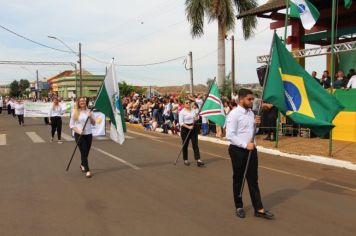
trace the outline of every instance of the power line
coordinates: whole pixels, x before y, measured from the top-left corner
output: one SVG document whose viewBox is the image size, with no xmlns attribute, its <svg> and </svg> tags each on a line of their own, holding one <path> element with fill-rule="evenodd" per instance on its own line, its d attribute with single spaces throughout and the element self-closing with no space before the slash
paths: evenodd
<svg viewBox="0 0 356 236">
<path fill-rule="evenodd" d="M 157 62 L 142 64 L 121 64 L 115 63 L 113 64 L 119 67 L 138 67 L 149 66 L 163 64 L 168 63 L 170 62 L 179 60 L 184 58 L 187 56 L 182 56 L 166 60 Z M 86 55 L 82 55 L 99 63 L 107 65 L 110 62 L 106 62 L 103 60 L 101 60 L 91 56 L 84 54 Z"/>
<path fill-rule="evenodd" d="M 133 67 L 148 66 L 162 64 L 178 60 L 185 58 L 187 56 L 181 56 L 179 57 L 163 61 L 151 63 L 143 64 L 114 64 L 116 65 L 120 67 L 120 66 L 123 67 Z"/>
<path fill-rule="evenodd" d="M 70 51 L 68 51 L 55 48 L 41 43 L 33 40 L 24 36 L 9 29 L 1 25 L 0 24 L 0 28 L 1 28 L 15 35 L 28 41 L 38 45 L 44 47 L 54 50 L 67 53 L 73 53 Z"/>
</svg>

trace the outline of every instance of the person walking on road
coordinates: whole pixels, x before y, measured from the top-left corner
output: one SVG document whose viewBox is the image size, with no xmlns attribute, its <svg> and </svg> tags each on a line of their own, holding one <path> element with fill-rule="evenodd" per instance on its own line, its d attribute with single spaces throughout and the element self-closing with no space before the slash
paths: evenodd
<svg viewBox="0 0 356 236">
<path fill-rule="evenodd" d="M 183 146 L 183 156 L 184 164 L 187 166 L 191 165 L 190 164 L 188 160 L 188 150 L 189 140 L 191 140 L 194 153 L 194 157 L 197 162 L 197 166 L 200 167 L 204 166 L 204 162 L 200 160 L 200 154 L 198 144 L 198 127 L 194 124 L 197 119 L 198 121 L 199 117 L 195 110 L 192 109 L 190 100 L 186 99 L 184 103 L 184 109 L 179 112 L 179 123 L 181 127 L 181 135 Z"/>
<path fill-rule="evenodd" d="M 0 97 L 0 114 L 2 114 L 3 104 L 3 99 L 1 95 Z"/>
<path fill-rule="evenodd" d="M 92 142 L 92 125 L 95 125 L 95 120 L 92 112 L 88 109 L 87 104 L 85 98 L 81 97 L 77 101 L 76 105 L 73 111 L 73 115 L 71 117 L 69 126 L 74 132 L 75 139 L 78 144 L 79 149 L 81 154 L 81 163 L 80 167 L 81 171 L 86 173 L 86 177 L 90 178 L 91 176 L 90 170 L 89 168 L 88 157 L 90 150 Z M 87 119 L 89 119 L 85 127 L 84 126 Z"/>
<path fill-rule="evenodd" d="M 20 99 L 19 98 L 16 104 L 15 102 L 14 108 L 15 112 L 13 112 L 17 115 L 19 124 L 20 125 L 24 126 L 24 105 L 22 100 Z"/>
<path fill-rule="evenodd" d="M 227 118 L 226 127 L 226 137 L 231 143 L 228 149 L 232 164 L 233 174 L 233 192 L 236 211 L 236 215 L 241 218 L 245 218 L 246 214 L 243 208 L 243 204 L 242 197 L 240 197 L 240 191 L 242 184 L 248 156 L 252 151 L 246 177 L 251 198 L 256 217 L 261 217 L 267 219 L 273 219 L 274 215 L 270 212 L 264 209 L 261 199 L 259 186 L 258 183 L 258 158 L 255 140 L 252 140 L 254 136 L 254 126 L 260 124 L 261 120 L 259 116 L 255 116 L 252 110 L 253 102 L 254 99 L 252 91 L 247 89 L 240 89 L 239 94 L 239 106 L 231 111 Z"/>
<path fill-rule="evenodd" d="M 11 113 L 14 118 L 16 117 L 15 111 L 16 101 L 13 99 L 11 99 L 9 105 L 10 103 Z"/>
<path fill-rule="evenodd" d="M 58 144 L 62 144 L 61 138 L 62 126 L 62 120 L 61 116 L 63 115 L 63 110 L 59 103 L 59 101 L 58 97 L 54 97 L 56 98 L 53 98 L 53 102 L 49 113 L 49 123 L 51 126 L 51 137 L 50 142 L 53 142 L 55 132 L 57 132 L 58 142 Z"/>
</svg>

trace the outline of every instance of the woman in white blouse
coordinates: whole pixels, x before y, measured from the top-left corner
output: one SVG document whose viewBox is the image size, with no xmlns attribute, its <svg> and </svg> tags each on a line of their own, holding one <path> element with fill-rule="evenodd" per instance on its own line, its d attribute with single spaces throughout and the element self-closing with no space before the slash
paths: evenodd
<svg viewBox="0 0 356 236">
<path fill-rule="evenodd" d="M 55 98 L 54 96 L 53 101 L 49 114 L 49 123 L 51 126 L 51 137 L 50 142 L 53 142 L 53 140 L 56 130 L 57 132 L 58 140 L 58 144 L 62 144 L 61 137 L 62 125 L 62 121 L 61 117 L 63 114 L 63 110 L 59 103 L 59 100 L 56 96 Z"/>
<path fill-rule="evenodd" d="M 21 99 L 18 99 L 17 103 L 13 103 L 15 104 L 14 106 L 14 110 L 15 110 L 14 114 L 17 115 L 19 124 L 20 125 L 24 126 L 24 105 Z"/>
<path fill-rule="evenodd" d="M 86 173 L 86 177 L 90 178 L 91 174 L 89 169 L 88 158 L 92 142 L 92 125 L 95 125 L 95 120 L 93 115 L 91 111 L 87 108 L 87 104 L 85 99 L 81 97 L 78 99 L 72 115 L 70 121 L 70 127 L 74 132 L 75 139 L 78 144 L 79 149 L 81 154 L 81 163 L 80 167 L 81 171 Z M 86 125 L 85 124 L 88 118 L 89 119 Z"/>
<path fill-rule="evenodd" d="M 198 144 L 198 130 L 194 122 L 199 119 L 199 117 L 196 111 L 192 109 L 190 100 L 186 99 L 184 103 L 184 109 L 182 109 L 179 113 L 179 123 L 181 127 L 181 136 L 183 144 L 183 156 L 184 164 L 188 166 L 190 165 L 189 161 L 188 160 L 188 150 L 189 140 L 191 140 L 194 153 L 195 160 L 197 161 L 197 166 L 200 167 L 204 165 L 204 164 L 200 159 L 200 154 Z M 186 141 L 185 143 L 183 142 Z"/>
</svg>

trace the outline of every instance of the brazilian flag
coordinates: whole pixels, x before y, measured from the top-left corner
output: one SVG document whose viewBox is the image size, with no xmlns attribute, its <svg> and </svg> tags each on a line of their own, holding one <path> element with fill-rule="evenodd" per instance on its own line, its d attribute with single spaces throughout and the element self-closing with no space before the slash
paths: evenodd
<svg viewBox="0 0 356 236">
<path fill-rule="evenodd" d="M 317 135 L 321 137 L 330 131 L 335 126 L 331 123 L 335 117 L 343 107 L 339 103 L 335 97 L 322 88 L 319 83 L 312 78 L 297 62 L 282 43 L 278 36 L 275 33 L 272 51 L 272 58 L 264 93 L 263 99 L 267 102 L 271 103 L 275 106 L 285 115 L 290 118 L 295 122 L 311 129 Z"/>
</svg>

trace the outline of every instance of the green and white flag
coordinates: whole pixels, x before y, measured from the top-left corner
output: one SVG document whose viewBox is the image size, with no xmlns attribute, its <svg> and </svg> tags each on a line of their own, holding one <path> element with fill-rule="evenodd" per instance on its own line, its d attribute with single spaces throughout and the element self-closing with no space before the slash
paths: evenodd
<svg viewBox="0 0 356 236">
<path fill-rule="evenodd" d="M 352 4 L 352 0 L 344 0 L 344 5 L 346 8 L 350 8 Z"/>
<path fill-rule="evenodd" d="M 204 117 L 213 122 L 221 126 L 222 127 L 224 127 L 226 118 L 223 106 L 220 95 L 219 90 L 214 80 L 210 90 L 208 96 L 205 101 L 200 113 L 200 116 Z"/>
<path fill-rule="evenodd" d="M 125 141 L 125 137 L 124 132 L 126 132 L 126 126 L 125 121 L 124 114 L 120 98 L 118 83 L 116 76 L 115 68 L 113 62 L 108 69 L 107 74 L 101 87 L 94 105 L 94 108 L 105 114 L 109 118 L 111 123 L 111 127 L 110 138 L 117 143 L 121 144 Z"/>
<path fill-rule="evenodd" d="M 306 0 L 291 0 L 290 7 L 291 12 L 290 13 L 291 17 L 297 17 L 301 19 L 302 24 L 305 29 L 309 30 L 314 26 L 320 15 L 320 14 L 316 7 L 308 1 Z"/>
</svg>

